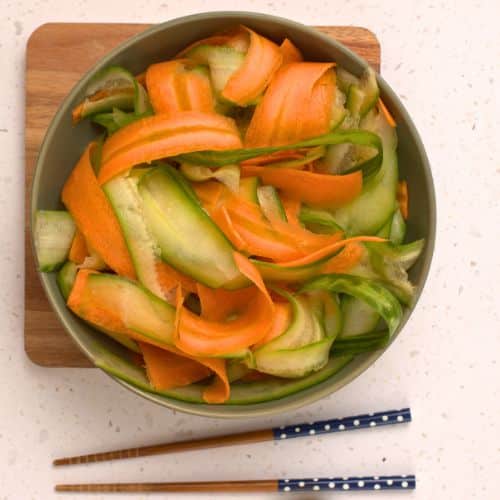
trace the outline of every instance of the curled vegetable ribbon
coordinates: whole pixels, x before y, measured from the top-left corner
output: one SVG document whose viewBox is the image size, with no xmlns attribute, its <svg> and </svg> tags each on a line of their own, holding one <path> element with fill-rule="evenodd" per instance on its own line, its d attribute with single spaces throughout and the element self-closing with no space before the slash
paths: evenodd
<svg viewBox="0 0 500 500">
<path fill-rule="evenodd" d="M 231 75 L 221 93 L 224 98 L 241 106 L 246 106 L 260 96 L 265 89 L 282 63 L 283 59 L 282 53 L 277 45 L 268 39 L 258 34 L 249 28 L 242 26 L 241 28 L 250 34 L 250 43 L 243 64 Z"/>
<path fill-rule="evenodd" d="M 267 335 L 272 326 L 275 308 L 272 300 L 256 267 L 245 257 L 238 252 L 234 252 L 234 258 L 239 270 L 255 285 L 246 289 L 230 292 L 217 289 L 209 293 L 207 289 L 202 290 L 202 316 L 198 316 L 187 309 L 183 308 L 180 315 L 179 337 L 176 341 L 176 346 L 182 351 L 191 355 L 202 356 L 209 356 L 226 355 L 243 350 L 258 342 Z M 229 311 L 239 313 L 235 319 L 227 318 Z M 210 319 L 203 317 L 203 308 L 206 313 Z M 222 295 L 225 300 L 218 300 Z M 218 307 L 224 308 L 219 311 Z"/>
<path fill-rule="evenodd" d="M 118 221 L 108 200 L 97 181 L 90 159 L 91 150 L 96 145 L 92 142 L 86 149 L 79 161 L 71 173 L 62 190 L 62 200 L 75 221 L 79 230 L 90 247 L 95 250 L 108 266 L 120 275 L 135 279 L 135 270 Z"/>
<path fill-rule="evenodd" d="M 197 111 L 210 113 L 214 111 L 214 99 L 208 74 L 190 68 L 189 60 L 175 60 L 150 65 L 146 72 L 146 82 L 149 95 L 155 113 L 173 114 L 179 111 Z"/>
<path fill-rule="evenodd" d="M 125 279 L 115 276 L 114 294 L 107 293 L 107 288 L 101 289 L 95 287 L 95 281 L 109 276 L 90 270 L 79 270 L 67 302 L 69 308 L 77 315 L 91 324 L 107 332 L 125 335 L 143 344 L 147 344 L 181 357 L 187 358 L 204 366 L 216 375 L 212 384 L 205 389 L 203 396 L 207 403 L 221 403 L 229 399 L 230 389 L 224 359 L 192 355 L 181 351 L 174 345 L 176 324 L 176 310 L 170 305 L 152 294 L 140 286 Z M 161 364 L 165 359 L 157 350 L 146 348 L 145 359 L 148 364 L 148 373 L 153 374 L 159 390 L 169 385 L 198 376 L 205 372 L 191 363 L 177 359 L 180 371 L 175 373 L 163 371 Z M 179 309 L 183 301 L 178 301 Z M 94 287 L 90 281 L 94 279 Z"/>
<path fill-rule="evenodd" d="M 196 111 L 182 111 L 166 115 L 162 114 L 143 118 L 119 130 L 105 141 L 102 151 L 102 166 L 99 173 L 99 182 L 103 184 L 118 175 L 141 163 L 150 163 L 157 160 L 190 152 L 202 151 L 208 149 L 216 151 L 233 150 L 241 147 L 241 141 L 237 127 L 233 120 L 221 115 Z"/>
<path fill-rule="evenodd" d="M 246 133 L 245 140 L 246 147 L 278 146 L 292 143 L 329 132 L 335 92 L 335 73 L 331 70 L 335 63 L 294 62 L 281 67 L 274 77 L 261 102 L 257 105 Z"/>
</svg>

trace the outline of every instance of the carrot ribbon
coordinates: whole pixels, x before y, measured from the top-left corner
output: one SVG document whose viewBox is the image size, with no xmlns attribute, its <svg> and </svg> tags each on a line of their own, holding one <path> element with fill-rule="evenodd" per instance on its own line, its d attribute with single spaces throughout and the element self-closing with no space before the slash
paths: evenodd
<svg viewBox="0 0 500 500">
<path fill-rule="evenodd" d="M 283 57 L 279 47 L 268 39 L 260 35 L 248 28 L 241 27 L 250 34 L 250 43 L 243 63 L 230 77 L 222 91 L 222 97 L 241 106 L 245 106 L 256 99 L 263 92 L 282 63 Z"/>
<path fill-rule="evenodd" d="M 76 264 L 82 264 L 86 258 L 89 254 L 84 236 L 79 230 L 77 230 L 70 248 L 68 259 L 72 262 Z"/>
<path fill-rule="evenodd" d="M 268 220 L 263 214 L 259 206 L 240 197 L 230 192 L 224 187 L 211 182 L 198 185 L 195 189 L 204 207 L 221 230 L 237 249 L 248 254 L 277 261 L 283 261 L 297 259 L 339 240 L 342 234 L 317 234 L 309 231 L 300 224 L 298 217 L 300 202 L 296 200 L 285 199 L 285 209 L 289 218 L 286 222 L 276 218 Z"/>
<path fill-rule="evenodd" d="M 75 221 L 78 229 L 85 238 L 91 248 L 95 250 L 108 266 L 118 274 L 135 279 L 135 270 L 118 221 L 104 193 L 98 183 L 90 162 L 90 152 L 95 143 L 91 143 L 86 149 L 79 161 L 71 173 L 62 190 L 62 200 Z"/>
<path fill-rule="evenodd" d="M 262 100 L 257 106 L 253 115 L 245 137 L 245 147 L 252 147 L 275 146 L 289 144 L 308 138 L 327 133 L 330 127 L 332 108 L 335 96 L 335 74 L 331 69 L 335 63 L 295 62 L 282 66 L 275 75 Z"/>
<path fill-rule="evenodd" d="M 283 59 L 282 64 L 287 64 L 295 62 L 299 62 L 303 61 L 303 57 L 299 49 L 286 37 L 280 46 L 280 51 L 282 55 Z"/>
<path fill-rule="evenodd" d="M 210 404 L 220 404 L 226 402 L 231 392 L 226 370 L 225 360 L 213 358 L 194 357 L 183 353 L 174 347 L 169 347 L 168 350 L 156 347 L 149 344 L 141 343 L 140 347 L 143 354 L 149 380 L 155 389 L 164 390 L 187 385 L 205 379 L 213 373 L 215 377 L 211 384 L 203 392 L 203 399 Z"/>
<path fill-rule="evenodd" d="M 408 186 L 406 181 L 399 181 L 397 188 L 397 201 L 402 215 L 405 220 L 408 219 L 409 213 L 408 204 L 409 206 Z"/>
<path fill-rule="evenodd" d="M 191 111 L 214 112 L 214 100 L 208 75 L 189 68 L 189 60 L 175 60 L 150 65 L 146 73 L 146 82 L 149 95 L 155 113 L 174 113 L 178 111 Z"/>
<path fill-rule="evenodd" d="M 216 375 L 214 382 L 204 392 L 203 397 L 207 403 L 222 403 L 228 399 L 230 391 L 224 359 L 197 357 L 180 351 L 173 343 L 175 339 L 175 313 L 171 306 L 157 298 L 151 298 L 155 303 L 130 301 L 129 290 L 118 283 L 113 287 L 114 293 L 109 293 L 109 288 L 97 289 L 88 284 L 92 276 L 105 276 L 90 270 L 79 270 L 75 282 L 67 302 L 68 307 L 81 318 L 93 325 L 106 331 L 125 335 L 141 343 L 141 347 L 147 364 L 148 374 L 153 377 L 152 382 L 155 387 L 166 389 L 187 380 L 208 375 L 207 371 L 185 360 L 191 360 L 207 368 Z M 161 364 L 166 359 L 157 351 L 164 350 L 177 356 L 182 356 L 184 360 L 177 359 L 178 369 L 174 374 L 172 370 L 163 371 Z M 151 348 L 144 350 L 144 344 L 148 344 Z M 138 285 L 127 283 L 129 287 Z M 122 302 L 128 299 L 126 305 Z M 137 288 L 138 294 L 142 289 Z"/>
<path fill-rule="evenodd" d="M 291 306 L 289 302 L 275 302 L 275 313 L 273 319 L 272 325 L 269 331 L 266 336 L 262 338 L 259 342 L 254 345 L 254 348 L 257 348 L 269 342 L 283 333 L 290 323 L 292 318 L 292 310 Z"/>
<path fill-rule="evenodd" d="M 208 377 L 211 373 L 210 369 L 194 360 L 145 343 L 140 342 L 139 346 L 143 355 L 147 373 L 149 379 L 154 388 L 160 390 L 166 390 L 177 387 L 188 385 Z"/>
<path fill-rule="evenodd" d="M 202 314 L 204 309 L 209 311 L 209 317 L 219 319 L 217 321 L 198 316 L 186 309 L 182 310 L 180 319 L 179 338 L 176 343 L 177 347 L 188 354 L 198 356 L 210 356 L 225 355 L 243 350 L 258 342 L 267 335 L 272 325 L 274 313 L 274 304 L 257 269 L 250 261 L 235 251 L 234 258 L 239 269 L 254 285 L 247 291 L 224 292 L 214 291 L 214 297 L 207 297 L 207 289 L 202 296 Z M 221 312 L 217 311 L 218 298 L 222 292 L 232 307 L 221 304 L 218 306 L 224 308 Z M 234 320 L 226 315 L 236 307 L 235 313 L 239 313 Z"/>
<path fill-rule="evenodd" d="M 150 163 L 156 160 L 181 154 L 209 149 L 216 151 L 232 150 L 242 147 L 238 129 L 232 119 L 213 113 L 206 113 L 198 111 L 183 111 L 168 115 L 163 114 L 147 117 L 134 122 L 118 131 L 105 141 L 102 152 L 102 166 L 99 173 L 99 182 L 103 184 L 118 175 L 141 163 Z"/>
<path fill-rule="evenodd" d="M 260 177 L 263 183 L 272 185 L 279 189 L 285 196 L 296 199 L 312 206 L 328 208 L 335 208 L 346 204 L 354 199 L 361 193 L 363 181 L 361 170 L 347 175 L 330 175 L 292 169 L 245 165 L 241 167 L 241 177 L 256 176 Z"/>
<path fill-rule="evenodd" d="M 395 128 L 397 125 L 395 120 L 384 103 L 380 97 L 378 100 L 378 106 L 381 111 L 383 114 L 387 122 L 391 127 Z"/>
<path fill-rule="evenodd" d="M 364 254 L 364 247 L 358 242 L 352 242 L 346 244 L 346 245 L 342 252 L 341 252 L 328 261 L 321 271 L 322 274 L 329 274 L 333 273 L 338 274 L 348 273 L 355 265 L 359 263 Z"/>
<path fill-rule="evenodd" d="M 164 296 L 168 296 L 172 290 L 181 285 L 182 290 L 188 292 L 192 293 L 196 291 L 196 282 L 191 278 L 185 275 L 165 262 L 161 261 L 156 261 L 156 270 L 158 281 Z"/>
</svg>

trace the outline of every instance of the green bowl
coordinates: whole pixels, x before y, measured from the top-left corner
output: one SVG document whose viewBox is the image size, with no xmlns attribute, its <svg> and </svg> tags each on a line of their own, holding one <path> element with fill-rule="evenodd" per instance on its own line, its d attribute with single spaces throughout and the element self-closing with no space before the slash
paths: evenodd
<svg viewBox="0 0 500 500">
<path fill-rule="evenodd" d="M 302 51 L 307 60 L 333 60 L 355 74 L 360 74 L 367 63 L 343 45 L 311 28 L 279 17 L 245 12 L 215 12 L 188 16 L 154 26 L 117 47 L 85 74 L 63 102 L 51 123 L 40 150 L 32 187 L 31 212 L 32 228 L 34 215 L 37 209 L 61 209 L 60 194 L 64 183 L 88 142 L 97 136 L 95 130 L 87 121 L 73 127 L 71 120 L 71 110 L 82 98 L 90 78 L 102 68 L 111 65 L 123 65 L 135 74 L 142 72 L 149 64 L 171 57 L 192 42 L 232 25 L 244 24 L 277 42 L 288 36 Z M 416 285 L 416 300 L 420 295 L 429 270 L 434 246 L 436 210 L 432 177 L 426 153 L 414 125 L 401 102 L 383 79 L 379 77 L 379 85 L 383 99 L 398 123 L 400 177 L 407 180 L 411 197 L 411 208 L 408 223 L 409 239 L 426 238 L 426 248 L 410 273 L 410 278 Z M 301 407 L 333 393 L 354 379 L 370 366 L 383 352 L 379 351 L 359 356 L 330 378 L 318 384 L 281 399 L 250 405 L 209 405 L 185 402 L 150 393 L 117 379 L 120 383 L 141 396 L 172 409 L 205 416 L 231 418 L 270 415 Z M 40 278 L 49 300 L 65 328 L 83 352 L 95 363 L 103 346 L 120 354 L 120 348 L 77 318 L 68 310 L 56 284 L 55 275 L 41 273 Z M 407 310 L 397 333 L 401 332 L 413 308 Z"/>
</svg>

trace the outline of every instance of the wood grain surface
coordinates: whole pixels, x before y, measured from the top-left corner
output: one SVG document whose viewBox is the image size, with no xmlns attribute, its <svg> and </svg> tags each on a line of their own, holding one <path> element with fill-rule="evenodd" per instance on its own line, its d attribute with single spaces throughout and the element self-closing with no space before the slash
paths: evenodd
<svg viewBox="0 0 500 500">
<path fill-rule="evenodd" d="M 88 69 L 117 45 L 148 27 L 142 24 L 49 23 L 41 26 L 32 34 L 27 44 L 26 65 L 26 116 L 25 137 L 26 179 L 25 278 L 25 321 L 24 326 L 25 350 L 30 359 L 37 364 L 50 367 L 92 367 L 91 363 L 79 350 L 65 331 L 48 303 L 35 269 L 29 232 L 29 206 L 30 190 L 37 154 L 47 128 L 58 107 L 73 86 Z M 321 27 L 316 28 L 343 43 L 369 62 L 374 68 L 379 69 L 380 59 L 380 46 L 374 34 L 365 28 L 355 27 Z"/>
</svg>

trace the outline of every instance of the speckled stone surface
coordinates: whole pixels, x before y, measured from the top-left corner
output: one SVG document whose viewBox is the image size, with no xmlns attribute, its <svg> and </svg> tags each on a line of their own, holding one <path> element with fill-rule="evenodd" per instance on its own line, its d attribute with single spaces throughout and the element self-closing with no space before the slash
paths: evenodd
<svg viewBox="0 0 500 500">
<path fill-rule="evenodd" d="M 496 1 L 318 1 L 263 1 L 189 0 L 183 2 L 123 1 L 3 0 L 0 17 L 0 206 L 1 212 L 0 261 L 0 500 L 55 499 L 52 489 L 54 482 L 194 480 L 417 473 L 417 491 L 402 496 L 422 500 L 498 499 L 498 476 L 500 472 L 500 330 L 499 325 L 500 267 L 498 233 L 500 218 L 500 150 L 499 131 L 500 40 L 498 26 L 500 4 Z M 433 167 L 438 203 L 438 236 L 434 262 L 426 290 L 403 334 L 380 360 L 353 383 L 330 398 L 282 417 L 228 422 L 176 414 L 133 396 L 96 370 L 39 368 L 24 356 L 22 341 L 23 305 L 23 77 L 25 46 L 30 33 L 40 24 L 50 21 L 153 22 L 202 11 L 237 8 L 283 15 L 308 24 L 364 25 L 377 33 L 382 45 L 382 73 L 404 102 L 421 133 Z M 269 426 L 411 405 L 415 420 L 408 425 L 282 442 L 57 470 L 51 467 L 51 459 L 61 455 Z M 394 499 L 394 493 L 343 493 L 343 499 Z M 272 499 L 278 495 L 257 496 Z"/>
</svg>

